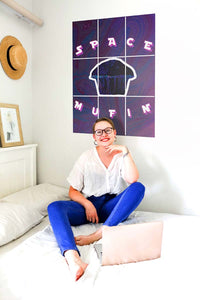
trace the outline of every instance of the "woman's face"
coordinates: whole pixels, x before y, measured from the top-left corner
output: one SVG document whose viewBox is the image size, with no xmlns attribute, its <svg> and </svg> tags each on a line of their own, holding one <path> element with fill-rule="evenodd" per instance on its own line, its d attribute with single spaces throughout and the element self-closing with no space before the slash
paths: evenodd
<svg viewBox="0 0 200 300">
<path fill-rule="evenodd" d="M 100 121 L 102 122 L 98 122 L 95 126 L 95 132 L 93 135 L 94 140 L 97 142 L 98 146 L 102 146 L 105 147 L 110 145 L 113 144 L 116 134 L 116 130 L 113 130 L 113 129 L 110 123 L 106 121 Z"/>
</svg>

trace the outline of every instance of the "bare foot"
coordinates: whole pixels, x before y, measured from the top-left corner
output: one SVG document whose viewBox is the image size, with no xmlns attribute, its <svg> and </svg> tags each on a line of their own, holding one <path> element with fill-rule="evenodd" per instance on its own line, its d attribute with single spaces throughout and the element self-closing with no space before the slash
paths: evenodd
<svg viewBox="0 0 200 300">
<path fill-rule="evenodd" d="M 102 238 L 102 228 L 99 229 L 95 232 L 89 235 L 82 235 L 75 237 L 75 241 L 77 245 L 81 246 L 86 245 L 88 245 L 95 242 L 96 241 L 97 241 Z"/>
<path fill-rule="evenodd" d="M 84 273 L 88 265 L 89 264 L 84 263 L 81 259 L 77 251 L 75 250 L 69 250 L 65 251 L 64 255 L 69 266 L 69 268 L 74 280 L 77 281 Z"/>
</svg>

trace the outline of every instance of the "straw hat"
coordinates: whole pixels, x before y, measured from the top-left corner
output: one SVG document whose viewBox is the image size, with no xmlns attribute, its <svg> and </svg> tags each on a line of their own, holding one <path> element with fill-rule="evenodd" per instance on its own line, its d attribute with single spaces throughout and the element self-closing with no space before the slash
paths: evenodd
<svg viewBox="0 0 200 300">
<path fill-rule="evenodd" d="M 17 79 L 21 78 L 25 71 L 27 62 L 27 55 L 25 50 L 19 40 L 12 36 L 7 36 L 1 41 L 0 48 L 0 60 L 3 68 L 5 72 L 9 77 L 13 79 Z"/>
</svg>

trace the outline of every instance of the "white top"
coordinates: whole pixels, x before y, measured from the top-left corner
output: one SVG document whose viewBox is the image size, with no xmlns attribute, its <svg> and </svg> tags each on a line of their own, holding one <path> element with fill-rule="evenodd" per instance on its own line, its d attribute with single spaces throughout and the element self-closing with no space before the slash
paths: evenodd
<svg viewBox="0 0 200 300">
<path fill-rule="evenodd" d="M 93 148 L 84 152 L 79 158 L 75 164 L 69 175 L 67 179 L 70 185 L 75 189 L 83 193 L 86 198 L 93 195 L 97 197 L 103 195 L 107 193 L 114 194 L 118 194 L 124 190 L 128 185 L 128 184 L 123 177 L 123 154 L 121 153 L 115 155 L 112 160 L 108 168 L 107 169 L 100 159 L 96 148 Z"/>
</svg>

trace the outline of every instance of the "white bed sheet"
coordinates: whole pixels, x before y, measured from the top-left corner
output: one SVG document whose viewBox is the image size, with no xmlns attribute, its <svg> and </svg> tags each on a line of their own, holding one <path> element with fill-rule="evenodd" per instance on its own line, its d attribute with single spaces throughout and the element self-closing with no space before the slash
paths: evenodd
<svg viewBox="0 0 200 300">
<path fill-rule="evenodd" d="M 48 223 L 48 218 L 45 218 L 43 222 L 21 238 L 5 246 L 1 247 L 0 254 L 0 300 L 39 300 L 46 299 L 51 300 L 56 299 L 63 300 L 71 298 L 74 299 L 107 299 L 124 298 L 141 300 L 149 298 L 159 300 L 188 298 L 193 300 L 200 299 L 199 283 L 200 255 L 200 241 L 199 237 L 200 229 L 200 217 L 181 216 L 177 215 L 136 211 L 131 216 L 125 223 L 136 223 L 147 222 L 155 220 L 162 220 L 164 223 L 162 254 L 160 259 L 153 260 L 116 266 L 100 266 L 100 264 L 95 251 L 93 245 L 79 247 L 83 260 L 89 264 L 83 277 L 77 282 L 72 281 L 65 259 L 61 255 L 53 234 L 51 227 Z M 100 225 L 91 224 L 73 227 L 74 234 L 88 234 L 96 230 Z"/>
</svg>

